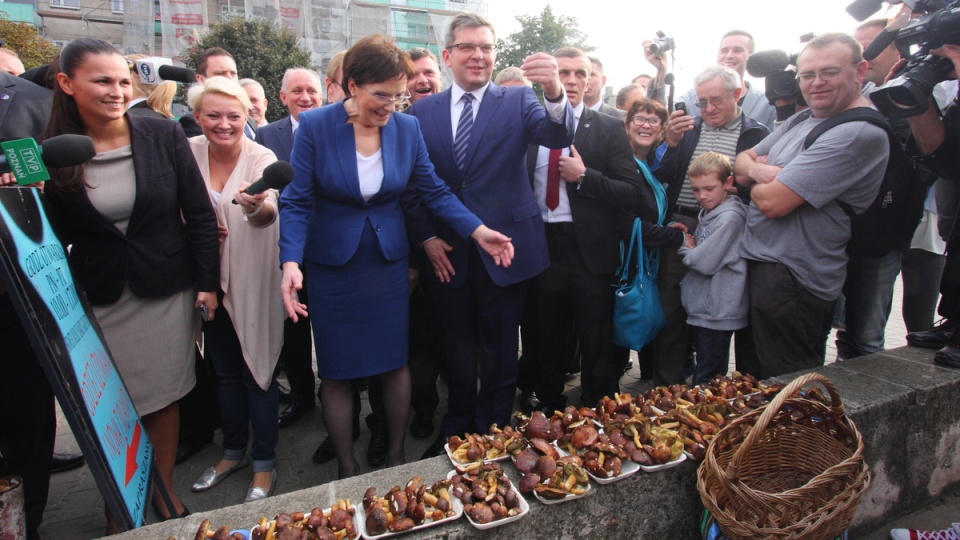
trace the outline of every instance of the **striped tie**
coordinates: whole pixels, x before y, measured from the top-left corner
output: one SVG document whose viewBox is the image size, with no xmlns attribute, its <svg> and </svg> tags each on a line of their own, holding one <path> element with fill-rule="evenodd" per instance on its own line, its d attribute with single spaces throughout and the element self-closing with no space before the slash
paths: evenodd
<svg viewBox="0 0 960 540">
<path fill-rule="evenodd" d="M 470 134 L 473 124 L 473 116 L 472 105 L 473 95 L 469 93 L 465 93 L 462 98 L 463 103 L 463 107 L 457 128 L 454 144 L 454 150 L 456 163 L 461 173 L 465 171 L 466 163 L 466 150 Z"/>
</svg>

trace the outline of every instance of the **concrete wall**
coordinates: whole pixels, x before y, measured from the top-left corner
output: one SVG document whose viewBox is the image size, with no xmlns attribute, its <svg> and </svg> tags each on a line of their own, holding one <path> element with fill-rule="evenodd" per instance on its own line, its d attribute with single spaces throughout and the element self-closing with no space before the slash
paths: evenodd
<svg viewBox="0 0 960 540">
<path fill-rule="evenodd" d="M 817 369 L 833 381 L 864 438 L 867 459 L 874 477 L 870 488 L 862 497 L 853 527 L 854 538 L 888 520 L 925 505 L 960 482 L 960 453 L 956 452 L 960 438 L 960 371 L 933 365 L 933 351 L 910 348 L 902 348 Z M 584 539 L 619 538 L 699 538 L 697 526 L 702 508 L 696 488 L 696 463 L 687 462 L 674 469 L 652 474 L 641 473 L 613 484 L 596 486 L 583 499 L 546 507 L 530 497 L 530 514 L 520 521 L 489 531 L 477 531 L 464 519 L 403 538 L 490 538 L 494 537 Z M 233 506 L 171 522 L 154 525 L 111 538 L 121 540 L 192 539 L 203 518 L 208 517 L 215 525 L 250 526 L 260 517 L 271 517 L 280 511 L 306 511 L 315 506 L 328 506 L 338 498 L 349 498 L 358 505 L 365 489 L 374 485 L 384 492 L 392 485 L 404 483 L 416 474 L 430 481 L 444 477 L 451 468 L 448 460 L 443 456 L 271 498 L 257 503 Z M 516 470 L 508 464 L 505 469 L 516 480 Z M 794 376 L 780 377 L 788 383 Z"/>
</svg>

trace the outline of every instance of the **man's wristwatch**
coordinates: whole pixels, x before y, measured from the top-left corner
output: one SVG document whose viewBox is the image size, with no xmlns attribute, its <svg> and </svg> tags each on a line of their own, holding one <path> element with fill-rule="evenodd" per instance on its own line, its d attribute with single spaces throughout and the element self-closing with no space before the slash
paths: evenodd
<svg viewBox="0 0 960 540">
<path fill-rule="evenodd" d="M 576 179 L 578 186 L 582 184 L 586 177 L 586 170 L 579 175 Z"/>
</svg>

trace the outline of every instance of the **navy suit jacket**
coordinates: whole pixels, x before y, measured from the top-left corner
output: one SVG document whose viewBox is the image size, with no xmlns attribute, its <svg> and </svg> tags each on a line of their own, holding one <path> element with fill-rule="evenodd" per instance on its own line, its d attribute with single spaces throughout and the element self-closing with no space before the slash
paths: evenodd
<svg viewBox="0 0 960 540">
<path fill-rule="evenodd" d="M 292 120 L 288 116 L 270 123 L 257 130 L 257 142 L 274 152 L 275 155 L 279 161 L 283 161 L 290 162 L 293 146 Z"/>
<path fill-rule="evenodd" d="M 498 267 L 489 255 L 481 251 L 480 255 L 493 282 L 500 286 L 507 286 L 536 276 L 549 266 L 545 231 L 538 204 L 529 182 L 526 167 L 526 152 L 530 143 L 553 148 L 564 148 L 572 143 L 574 131 L 574 114 L 568 103 L 563 123 L 552 122 L 533 90 L 526 87 L 503 87 L 489 83 L 477 113 L 466 151 L 466 171 L 461 173 L 454 160 L 450 89 L 418 101 L 410 109 L 409 113 L 420 120 L 429 154 L 439 177 L 443 179 L 458 198 L 488 226 L 512 238 L 516 255 L 509 268 Z M 411 209 L 409 221 L 414 242 L 418 245 L 437 235 L 455 248 L 447 254 L 456 272 L 449 285 L 457 288 L 463 284 L 467 274 L 469 245 L 436 219 L 425 218 L 423 207 Z M 437 279 L 433 273 L 427 273 L 433 280 Z"/>
<path fill-rule="evenodd" d="M 359 186 L 354 130 L 341 101 L 327 106 L 302 113 L 291 164 L 296 172 L 293 182 L 286 187 L 281 197 L 280 230 L 280 262 L 309 262 L 332 266 L 342 266 L 352 258 L 360 244 L 361 235 L 368 222 L 377 234 L 381 253 L 387 261 L 399 260 L 409 255 L 409 244 L 400 199 L 408 184 L 412 184 L 430 211 L 446 221 L 460 237 L 467 238 L 482 222 L 454 197 L 434 172 L 416 118 L 402 114 L 393 114 L 381 130 L 381 147 L 384 177 L 380 191 L 367 201 L 363 199 Z"/>
<path fill-rule="evenodd" d="M 139 297 L 156 297 L 167 296 L 197 284 L 199 291 L 216 291 L 219 287 L 219 248 L 217 222 L 204 181 L 180 125 L 169 120 L 149 118 L 128 114 L 136 182 L 136 194 L 132 214 L 125 234 L 95 209 L 84 190 L 64 191 L 51 182 L 46 182 L 45 191 L 54 210 L 54 222 L 65 245 L 74 244 L 70 254 L 71 264 L 92 305 L 109 304 L 119 299 L 125 284 Z"/>
</svg>

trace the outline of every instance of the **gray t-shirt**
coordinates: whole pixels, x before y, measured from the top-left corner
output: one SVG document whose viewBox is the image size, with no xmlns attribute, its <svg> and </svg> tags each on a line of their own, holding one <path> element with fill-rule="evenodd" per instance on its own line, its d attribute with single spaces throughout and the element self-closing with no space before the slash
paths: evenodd
<svg viewBox="0 0 960 540">
<path fill-rule="evenodd" d="M 839 297 L 846 275 L 847 255 L 845 249 L 850 237 L 850 219 L 836 200 L 844 201 L 858 213 L 865 210 L 877 196 L 887 163 L 889 151 L 887 135 L 881 128 L 862 121 L 841 124 L 823 133 L 809 149 L 803 150 L 804 137 L 824 119 L 809 118 L 788 131 L 784 130 L 788 122 L 758 144 L 754 149 L 759 156 L 767 155 L 768 163 L 783 168 L 776 178 L 807 202 L 781 218 L 765 218 L 753 203 L 749 206 L 741 254 L 744 258 L 785 264 L 802 286 L 819 298 L 830 300 Z"/>
</svg>

